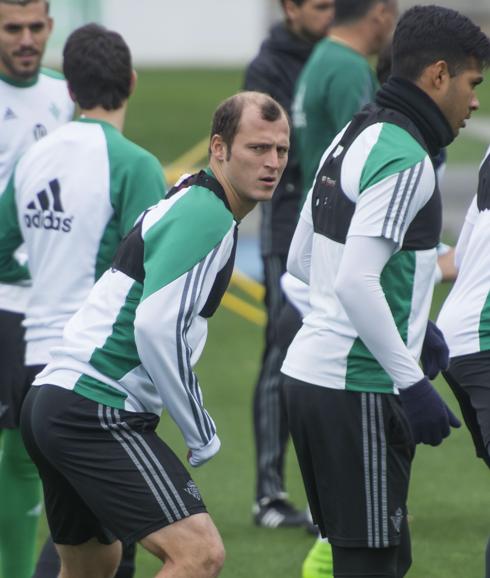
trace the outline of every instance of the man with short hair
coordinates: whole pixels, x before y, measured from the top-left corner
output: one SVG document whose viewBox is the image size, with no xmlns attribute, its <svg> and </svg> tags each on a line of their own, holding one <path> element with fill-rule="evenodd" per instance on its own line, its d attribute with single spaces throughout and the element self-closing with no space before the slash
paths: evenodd
<svg viewBox="0 0 490 578">
<path fill-rule="evenodd" d="M 51 349 L 51 361 L 34 382 L 22 410 L 22 432 L 28 450 L 39 470 L 44 487 L 46 510 L 51 532 L 61 558 L 63 577 L 112 577 L 119 561 L 121 545 L 138 541 L 165 564 L 157 576 L 211 578 L 219 574 L 225 556 L 222 542 L 196 486 L 180 460 L 155 433 L 161 412 L 166 408 L 181 431 L 189 450 L 188 462 L 198 467 L 213 457 L 221 445 L 214 422 L 206 410 L 198 380 L 192 368 L 202 352 L 207 332 L 207 320 L 215 312 L 227 287 L 233 268 L 238 222 L 259 202 L 270 199 L 286 165 L 289 145 L 289 126 L 286 111 L 270 97 L 259 93 L 246 92 L 231 97 L 217 108 L 211 129 L 209 169 L 184 179 L 159 203 L 144 213 L 120 246 L 111 268 L 100 277 L 82 307 L 66 325 L 61 346 Z"/>
<path fill-rule="evenodd" d="M 490 41 L 477 26 L 458 12 L 437 6 L 417 6 L 404 13 L 394 34 L 392 76 L 376 95 L 375 103 L 367 106 L 339 133 L 323 155 L 294 235 L 288 260 L 288 271 L 310 285 L 310 310 L 289 349 L 282 370 L 289 377 L 285 385 L 289 423 L 314 520 L 333 547 L 334 576 L 402 578 L 412 564 L 406 507 L 411 463 L 416 442 L 437 445 L 459 424 L 424 374 L 418 364 L 428 320 L 441 222 L 441 201 L 431 157 L 455 138 L 466 120 L 479 106 L 474 90 L 482 80 L 482 69 L 490 64 Z"/>
<path fill-rule="evenodd" d="M 303 70 L 296 87 L 292 115 L 295 141 L 302 174 L 304 195 L 310 189 L 321 155 L 336 135 L 362 107 L 373 100 L 378 84 L 367 58 L 379 53 L 388 41 L 392 33 L 398 12 L 396 0 L 335 0 L 335 17 L 328 37 L 319 42 Z"/>
<path fill-rule="evenodd" d="M 263 265 L 265 290 L 265 304 L 267 311 L 267 324 L 261 370 L 255 388 L 253 408 L 254 434 L 256 454 L 256 478 L 254 520 L 257 525 L 273 528 L 283 526 L 301 526 L 309 523 L 306 513 L 298 510 L 287 501 L 284 479 L 284 462 L 288 436 L 284 402 L 280 392 L 280 360 L 273 347 L 277 337 L 276 323 L 284 302 L 284 296 L 280 286 L 280 279 L 286 268 L 286 257 L 299 213 L 299 204 L 302 193 L 301 176 L 293 142 L 288 163 L 272 200 L 261 204 L 260 247 Z M 302 69 L 317 42 L 325 36 L 333 16 L 334 0 L 281 0 L 285 19 L 275 25 L 246 70 L 244 83 L 245 89 L 264 92 L 276 99 L 290 113 L 295 84 Z"/>
<path fill-rule="evenodd" d="M 74 107 L 62 75 L 40 67 L 43 54 L 53 26 L 53 21 L 49 14 L 49 3 L 45 0 L 0 0 L 0 194 L 4 191 L 17 160 L 31 145 L 59 126 L 72 119 Z M 0 509 L 0 574 L 20 578 L 31 578 L 33 565 L 36 531 L 40 513 L 40 488 L 37 473 L 25 451 L 17 426 L 21 402 L 28 386 L 24 370 L 24 332 L 22 325 L 28 293 L 27 287 L 0 284 L 0 434 L 2 449 L 0 461 L 0 494 L 2 498 Z"/>
<path fill-rule="evenodd" d="M 121 239 L 132 227 L 140 213 L 163 198 L 165 189 L 161 165 L 155 157 L 122 136 L 128 101 L 136 82 L 129 49 L 121 36 L 96 25 L 79 28 L 66 42 L 63 57 L 63 69 L 72 96 L 80 107 L 80 118 L 60 128 L 35 145 L 21 158 L 0 201 L 0 280 L 8 281 L 14 270 L 19 267 L 12 254 L 21 239 L 26 242 L 28 261 L 33 283 L 26 309 L 26 372 L 29 385 L 50 359 L 49 350 L 60 343 L 65 324 L 80 307 L 95 282 L 109 266 Z M 56 564 L 56 553 L 45 549 L 36 576 L 46 576 L 50 570 L 44 566 Z M 126 569 L 119 571 L 118 576 L 132 575 L 134 563 L 132 552 L 125 552 Z"/>
</svg>

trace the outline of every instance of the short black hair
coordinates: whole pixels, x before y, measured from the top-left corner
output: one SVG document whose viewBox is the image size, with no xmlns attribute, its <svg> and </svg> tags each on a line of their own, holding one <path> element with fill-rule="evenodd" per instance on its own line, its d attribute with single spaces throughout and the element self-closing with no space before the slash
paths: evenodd
<svg viewBox="0 0 490 578">
<path fill-rule="evenodd" d="M 292 2 L 298 6 L 301 6 L 307 0 L 291 0 Z M 285 3 L 286 0 L 280 0 L 282 6 L 284 7 Z"/>
<path fill-rule="evenodd" d="M 132 78 L 132 63 L 130 51 L 122 36 L 99 25 L 92 23 L 79 28 L 70 35 L 66 42 L 63 53 L 63 72 L 79 106 L 88 110 L 100 105 L 107 110 L 119 109 L 130 93 Z"/>
<path fill-rule="evenodd" d="M 227 148 L 227 156 L 229 160 L 234 139 L 239 130 L 240 121 L 242 117 L 243 111 L 246 105 L 255 105 L 259 108 L 262 119 L 271 122 L 279 120 L 283 115 L 289 123 L 289 118 L 286 111 L 280 104 L 267 94 L 253 91 L 244 91 L 228 98 L 221 103 L 216 110 L 213 117 L 210 138 L 216 135 L 220 135 Z"/>
<path fill-rule="evenodd" d="M 372 7 L 380 2 L 386 3 L 390 0 L 335 0 L 335 12 L 333 25 L 335 26 L 353 23 L 363 18 L 370 11 Z"/>
<path fill-rule="evenodd" d="M 28 4 L 35 3 L 40 1 L 45 3 L 46 7 L 46 11 L 48 14 L 49 10 L 49 0 L 0 0 L 0 4 L 7 4 L 14 5 L 27 6 Z"/>
<path fill-rule="evenodd" d="M 394 34 L 392 48 L 392 74 L 413 81 L 418 79 L 426 67 L 439 60 L 443 60 L 447 62 L 451 77 L 470 66 L 472 59 L 483 69 L 490 64 L 490 39 L 469 18 L 454 10 L 436 5 L 415 6 L 405 12 L 398 23 Z"/>
</svg>

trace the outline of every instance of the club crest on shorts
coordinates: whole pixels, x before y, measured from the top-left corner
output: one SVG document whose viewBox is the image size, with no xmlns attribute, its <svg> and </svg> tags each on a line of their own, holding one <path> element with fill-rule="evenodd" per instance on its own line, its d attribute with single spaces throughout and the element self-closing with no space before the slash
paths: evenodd
<svg viewBox="0 0 490 578">
<path fill-rule="evenodd" d="M 403 518 L 403 513 L 401 508 L 398 508 L 395 512 L 395 514 L 391 516 L 390 517 L 396 532 L 399 534 L 401 530 L 401 525 Z"/>
<path fill-rule="evenodd" d="M 201 495 L 197 486 L 194 481 L 190 480 L 189 480 L 186 485 L 184 489 L 184 491 L 191 495 L 193 497 L 197 500 L 200 501 L 202 500 Z"/>
</svg>

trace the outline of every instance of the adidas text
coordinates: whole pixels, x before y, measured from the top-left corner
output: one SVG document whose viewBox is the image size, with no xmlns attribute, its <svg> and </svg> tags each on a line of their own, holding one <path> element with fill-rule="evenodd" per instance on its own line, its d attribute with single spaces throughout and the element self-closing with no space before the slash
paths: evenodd
<svg viewBox="0 0 490 578">
<path fill-rule="evenodd" d="M 73 217 L 60 218 L 54 211 L 42 211 L 40 210 L 35 213 L 29 214 L 24 214 L 24 218 L 27 228 L 32 228 L 50 230 L 60 231 L 68 234 L 71 230 L 72 226 Z"/>
</svg>

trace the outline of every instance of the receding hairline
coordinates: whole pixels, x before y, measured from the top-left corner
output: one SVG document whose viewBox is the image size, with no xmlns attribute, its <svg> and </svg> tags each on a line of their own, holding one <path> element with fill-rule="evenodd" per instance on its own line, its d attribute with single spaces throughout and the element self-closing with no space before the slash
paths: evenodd
<svg viewBox="0 0 490 578">
<path fill-rule="evenodd" d="M 243 91 L 233 96 L 232 99 L 237 99 L 241 109 L 241 118 L 246 109 L 254 106 L 261 112 L 264 106 L 270 105 L 277 106 L 281 113 L 281 117 L 288 119 L 287 111 L 274 99 L 267 94 L 255 91 Z"/>
</svg>

